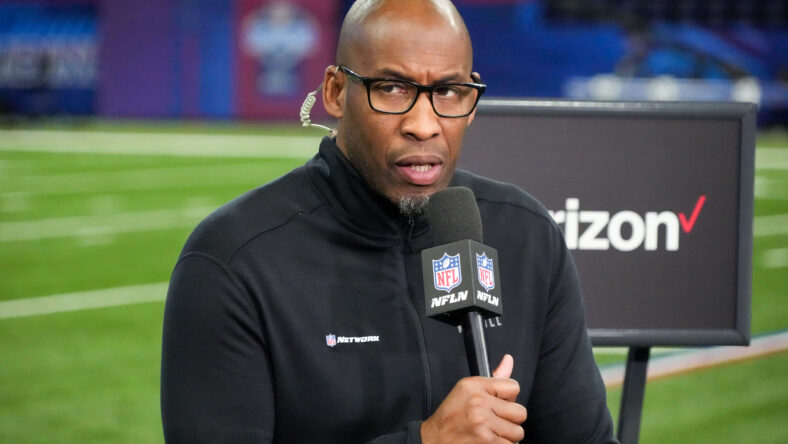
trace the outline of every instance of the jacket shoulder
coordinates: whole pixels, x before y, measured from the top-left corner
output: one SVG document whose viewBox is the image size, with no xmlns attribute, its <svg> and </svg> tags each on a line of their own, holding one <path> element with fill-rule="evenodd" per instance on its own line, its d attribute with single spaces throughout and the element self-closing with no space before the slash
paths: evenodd
<svg viewBox="0 0 788 444">
<path fill-rule="evenodd" d="M 305 166 L 302 166 L 271 182 L 249 191 L 239 196 L 217 209 L 198 224 L 189 237 L 181 253 L 181 257 L 191 253 L 201 253 L 210 255 L 226 264 L 237 251 L 256 236 L 285 225 L 298 215 L 310 212 L 321 205 L 306 176 Z"/>
<path fill-rule="evenodd" d="M 528 213 L 545 219 L 548 223 L 553 224 L 553 220 L 548 211 L 535 197 L 515 185 L 491 179 L 463 170 L 457 169 L 453 185 L 464 186 L 472 189 L 479 203 L 499 204 Z"/>
</svg>

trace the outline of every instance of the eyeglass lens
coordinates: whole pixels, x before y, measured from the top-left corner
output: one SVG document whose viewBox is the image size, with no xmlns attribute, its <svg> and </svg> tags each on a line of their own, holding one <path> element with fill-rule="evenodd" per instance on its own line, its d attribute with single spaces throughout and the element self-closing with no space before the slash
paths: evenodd
<svg viewBox="0 0 788 444">
<path fill-rule="evenodd" d="M 369 86 L 369 97 L 372 108 L 380 112 L 399 113 L 406 111 L 414 102 L 418 93 L 418 88 L 412 84 L 386 80 L 371 82 Z M 461 116 L 470 113 L 476 102 L 478 91 L 473 87 L 461 85 L 439 85 L 433 89 L 432 102 L 435 112 L 444 116 Z"/>
</svg>

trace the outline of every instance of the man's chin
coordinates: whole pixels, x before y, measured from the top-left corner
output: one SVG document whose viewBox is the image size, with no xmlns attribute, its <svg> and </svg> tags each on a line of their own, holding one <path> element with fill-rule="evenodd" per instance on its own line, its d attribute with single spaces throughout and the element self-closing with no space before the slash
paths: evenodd
<svg viewBox="0 0 788 444">
<path fill-rule="evenodd" d="M 414 218 L 423 215 L 426 211 L 427 206 L 429 199 L 429 194 L 409 194 L 400 198 L 397 202 L 398 209 L 403 216 L 410 218 Z"/>
</svg>

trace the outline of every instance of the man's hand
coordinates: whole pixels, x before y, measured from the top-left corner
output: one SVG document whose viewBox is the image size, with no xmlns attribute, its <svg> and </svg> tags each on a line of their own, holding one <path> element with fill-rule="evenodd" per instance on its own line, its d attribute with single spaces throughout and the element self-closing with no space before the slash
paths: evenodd
<svg viewBox="0 0 788 444">
<path fill-rule="evenodd" d="M 423 444 L 458 443 L 514 443 L 523 439 L 524 431 L 521 425 L 527 418 L 526 408 L 514 402 L 520 390 L 518 383 L 510 378 L 513 367 L 513 358 L 507 354 L 493 373 L 493 378 L 475 377 L 467 377 L 459 381 L 434 413 L 422 423 L 420 430 Z"/>
</svg>

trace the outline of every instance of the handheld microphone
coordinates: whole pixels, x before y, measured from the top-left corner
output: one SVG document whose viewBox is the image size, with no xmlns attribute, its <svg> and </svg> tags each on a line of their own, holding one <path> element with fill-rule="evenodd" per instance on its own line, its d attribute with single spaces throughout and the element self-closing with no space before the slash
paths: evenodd
<svg viewBox="0 0 788 444">
<path fill-rule="evenodd" d="M 471 375 L 491 376 L 483 324 L 484 319 L 502 314 L 502 308 L 497 250 L 481 243 L 483 239 L 481 218 L 473 192 L 465 187 L 451 187 L 433 194 L 428 202 L 427 215 L 435 246 L 422 251 L 422 265 L 427 316 L 454 325 L 461 325 Z"/>
</svg>

